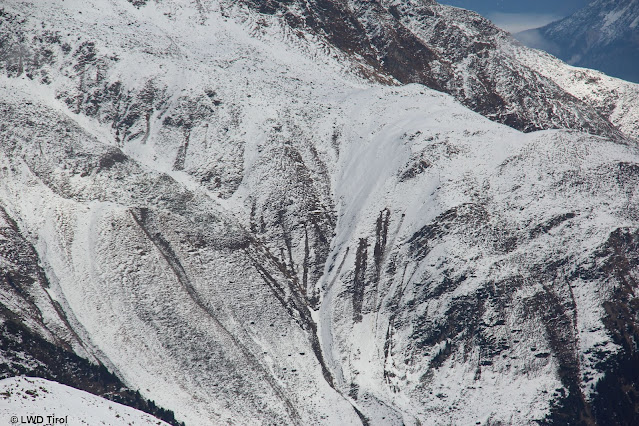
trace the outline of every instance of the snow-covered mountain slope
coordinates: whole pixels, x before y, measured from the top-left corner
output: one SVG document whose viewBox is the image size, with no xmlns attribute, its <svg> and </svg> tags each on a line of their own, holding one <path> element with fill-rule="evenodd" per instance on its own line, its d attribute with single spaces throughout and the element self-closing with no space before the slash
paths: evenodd
<svg viewBox="0 0 639 426">
<path fill-rule="evenodd" d="M 364 63 L 380 74 L 401 83 L 420 83 L 451 94 L 468 107 L 495 121 L 526 131 L 554 128 L 573 128 L 600 135 L 616 135 L 613 126 L 593 110 L 593 106 L 575 98 L 558 87 L 554 81 L 525 66 L 501 48 L 502 44 L 510 45 L 513 41 L 509 35 L 475 13 L 460 9 L 438 5 L 431 0 L 390 1 L 369 2 L 359 0 L 328 2 L 279 1 L 255 2 L 246 0 L 262 13 L 263 22 L 285 23 L 296 34 L 309 32 L 320 40 L 325 40 L 360 63 Z M 269 20 L 266 16 L 275 16 Z"/>
<path fill-rule="evenodd" d="M 553 81 L 549 65 L 572 71 L 538 52 L 522 48 L 477 15 L 427 2 L 309 2 L 137 2 L 97 1 L 7 2 L 2 13 L 3 74 L 0 78 L 0 204 L 3 216 L 2 274 L 25 277 L 3 281 L 3 315 L 41 339 L 108 367 L 125 383 L 189 424 L 430 424 L 505 423 L 631 420 L 635 402 L 623 392 L 639 388 L 628 367 L 636 362 L 633 281 L 636 265 L 636 188 L 639 158 L 631 138 L 633 106 L 605 116 L 595 95 L 574 96 L 581 79 Z M 493 121 L 508 122 L 521 129 L 568 128 L 526 134 Z M 494 110 L 478 106 L 481 99 L 497 96 Z M 495 43 L 468 48 L 469 39 Z M 335 15 L 347 24 L 327 27 Z M 627 98 L 610 90 L 614 102 Z M 437 93 L 420 82 L 453 94 Z M 469 105 L 494 121 L 465 108 Z"/>
<path fill-rule="evenodd" d="M 556 56 L 574 65 L 600 70 L 612 76 L 639 83 L 639 0 L 594 0 L 585 7 L 568 17 L 540 28 L 519 33 L 517 37 L 529 46 L 546 50 Z"/>
<path fill-rule="evenodd" d="M 542 133 L 526 137 L 473 124 L 473 134 L 452 122 L 424 122 L 418 117 L 436 114 L 418 111 L 413 122 L 409 107 L 383 105 L 389 122 L 405 122 L 400 131 L 387 124 L 377 137 L 378 122 L 355 133 L 373 135 L 367 147 L 355 146 L 353 156 L 344 155 L 343 176 L 360 176 L 355 182 L 339 181 L 336 197 L 344 199 L 325 279 L 326 297 L 321 309 L 322 329 L 340 330 L 339 336 L 324 336 L 323 347 L 330 348 L 343 388 L 365 405 L 373 401 L 392 401 L 401 411 L 436 424 L 466 424 L 473 421 L 518 424 L 544 419 L 551 394 L 558 399 L 558 389 L 568 388 L 572 400 L 566 404 L 579 409 L 580 399 L 592 397 L 595 383 L 602 375 L 601 366 L 622 351 L 607 333 L 616 332 L 616 326 L 604 327 L 606 312 L 597 300 L 614 298 L 614 276 L 592 277 L 592 262 L 608 262 L 609 245 L 617 246 L 617 233 L 630 238 L 634 213 L 621 214 L 622 205 L 631 205 L 636 184 L 634 151 L 578 135 L 562 133 Z M 382 185 L 369 184 L 380 173 Z M 470 117 L 460 116 L 459 121 L 470 123 Z M 601 401 L 592 402 L 599 411 Z"/>
<path fill-rule="evenodd" d="M 255 2 L 247 0 L 240 2 L 199 1 L 196 8 L 168 1 L 158 3 L 134 2 L 140 10 L 117 11 L 116 3 L 98 4 L 83 13 L 80 6 L 48 4 L 46 8 L 33 10 L 28 4 L 4 10 L 3 20 L 5 49 L 1 58 L 6 72 L 14 76 L 22 73 L 47 83 L 58 70 L 75 83 L 57 94 L 70 105 L 91 115 L 107 113 L 101 105 L 104 101 L 126 104 L 126 93 L 119 93 L 119 86 L 109 87 L 104 79 L 106 70 L 120 63 L 118 49 L 138 51 L 140 60 L 146 56 L 168 56 L 189 62 L 208 54 L 209 45 L 192 46 L 194 31 L 200 33 L 200 41 L 211 40 L 210 27 L 217 28 L 214 21 L 221 16 L 243 23 L 243 32 L 266 41 L 276 38 L 307 52 L 310 57 L 324 61 L 327 55 L 340 65 L 370 79 L 391 83 L 421 83 L 453 95 L 468 107 L 492 119 L 526 131 L 553 128 L 570 128 L 610 136 L 616 133 L 612 125 L 589 105 L 569 95 L 552 81 L 503 52 L 499 47 L 503 42 L 512 43 L 510 36 L 473 12 L 439 5 L 429 0 L 368 2 L 357 0 L 345 2 Z M 125 138 L 132 122 L 162 99 L 148 98 L 157 88 L 144 86 L 145 81 L 140 81 L 139 92 L 134 98 L 140 109 L 117 111 L 115 104 L 109 114 Z M 89 37 L 82 37 L 88 27 L 92 27 Z M 108 8 L 117 15 L 103 14 Z M 187 31 L 175 32 L 185 24 Z M 88 95 L 78 97 L 78 89 Z M 120 29 L 112 35 L 111 27 Z"/>
<path fill-rule="evenodd" d="M 192 192 L 167 175 L 149 170 L 85 131 L 69 118 L 33 99 L 28 101 L 19 94 L 28 87 L 23 86 L 4 93 L 2 98 L 17 102 L 20 108 L 4 104 L 3 109 L 6 124 L 3 145 L 8 176 L 3 181 L 3 197 L 13 215 L 33 224 L 39 237 L 37 247 L 52 282 L 50 293 L 70 306 L 77 319 L 76 329 L 110 367 L 128 383 L 165 407 L 179 406 L 182 417 L 196 424 L 231 418 L 241 423 L 262 417 L 277 422 L 317 423 L 319 413 L 326 413 L 331 423 L 346 421 L 353 411 L 330 387 L 323 375 L 307 307 L 276 259 L 201 189 Z M 26 143 L 20 136 L 20 129 L 42 134 Z M 26 191 L 20 186 L 32 180 L 36 187 Z M 300 414 L 306 402 L 314 408 Z"/>
<path fill-rule="evenodd" d="M 4 423 L 9 424 L 19 423 L 88 425 L 92 426 L 103 425 L 113 426 L 144 425 L 168 425 L 156 418 L 131 408 L 52 381 L 36 378 L 15 377 L 0 381 L 0 417 Z"/>
<path fill-rule="evenodd" d="M 524 64 L 534 68 L 547 77 L 552 79 L 567 92 L 589 104 L 594 105 L 600 114 L 612 122 L 628 136 L 633 139 L 639 139 L 639 108 L 637 108 L 637 99 L 639 99 L 639 85 L 634 83 L 607 76 L 599 71 L 569 66 L 563 62 L 549 54 L 541 51 L 532 52 L 523 46 L 509 45 L 503 48 L 508 50 Z"/>
</svg>

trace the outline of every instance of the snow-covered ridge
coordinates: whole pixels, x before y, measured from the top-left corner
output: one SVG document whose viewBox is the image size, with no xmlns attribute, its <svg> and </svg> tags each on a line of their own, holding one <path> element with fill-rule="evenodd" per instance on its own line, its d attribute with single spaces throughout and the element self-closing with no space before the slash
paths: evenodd
<svg viewBox="0 0 639 426">
<path fill-rule="evenodd" d="M 384 2 L 374 5 L 358 2 L 329 2 L 330 7 L 319 7 L 313 3 L 295 2 L 229 2 L 212 0 L 198 2 L 198 7 L 188 7 L 178 2 L 118 5 L 88 4 L 80 6 L 70 2 L 50 5 L 45 13 L 24 9 L 22 15 L 5 15 L 10 49 L 5 66 L 10 75 L 22 70 L 32 78 L 49 81 L 48 74 L 63 64 L 62 75 L 77 81 L 88 97 L 80 96 L 75 85 L 57 88 L 56 95 L 75 108 L 114 121 L 120 138 L 144 133 L 146 109 L 161 100 L 163 90 L 160 75 L 193 71 L 197 63 L 236 61 L 255 49 L 228 45 L 241 39 L 262 52 L 273 52 L 285 66 L 310 60 L 343 72 L 342 77 L 351 78 L 355 76 L 391 84 L 417 82 L 451 94 L 467 106 L 491 119 L 525 131 L 553 128 L 570 128 L 611 136 L 617 134 L 607 117 L 597 113 L 596 106 L 570 96 L 550 78 L 541 75 L 506 53 L 500 46 L 514 42 L 508 35 L 474 13 L 429 2 Z M 106 86 L 107 70 L 113 67 L 129 75 L 141 92 L 128 101 L 138 101 L 135 109 L 120 111 L 102 111 L 95 102 L 115 97 L 126 97 L 119 86 Z M 157 56 L 188 61 L 191 65 L 185 69 L 178 65 L 163 64 L 162 72 L 137 72 L 140 63 L 156 63 Z M 61 16 L 61 25 L 75 34 L 82 34 L 87 25 L 92 28 L 90 40 L 66 37 L 58 31 L 45 28 L 56 23 L 56 16 Z M 136 55 L 132 63 L 121 61 L 116 46 Z M 191 80 L 187 74 L 172 76 L 171 81 L 187 82 Z M 17 49 L 20 38 L 34 41 Z M 32 16 L 31 20 L 18 26 L 22 16 Z M 29 25 L 36 34 L 26 35 L 22 33 Z M 157 97 L 149 98 L 151 92 L 159 92 Z M 276 53 L 289 51 L 285 58 Z M 119 28 L 117 34 L 111 34 L 113 28 Z"/>
<path fill-rule="evenodd" d="M 601 72 L 585 68 L 570 66 L 549 54 L 541 51 L 533 51 L 522 46 L 508 45 L 503 48 L 509 51 L 524 64 L 535 69 L 541 74 L 552 79 L 567 92 L 589 104 L 594 105 L 602 116 L 606 117 L 628 136 L 635 140 L 639 140 L 639 109 L 636 101 L 639 97 L 639 84 L 608 76 Z"/>
<path fill-rule="evenodd" d="M 51 424 L 86 425 L 92 426 L 103 425 L 107 426 L 152 425 L 168 425 L 154 417 L 131 408 L 61 384 L 38 378 L 15 377 L 0 381 L 0 419 L 7 424 L 27 423 L 36 424 Z"/>
</svg>

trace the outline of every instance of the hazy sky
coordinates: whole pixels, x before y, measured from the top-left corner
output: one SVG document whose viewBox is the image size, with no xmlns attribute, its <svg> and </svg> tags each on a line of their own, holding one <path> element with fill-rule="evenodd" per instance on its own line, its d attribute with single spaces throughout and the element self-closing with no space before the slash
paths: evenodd
<svg viewBox="0 0 639 426">
<path fill-rule="evenodd" d="M 586 5 L 591 0 L 437 0 L 443 4 L 447 4 L 476 11 L 489 19 L 502 28 L 513 33 L 539 27 L 568 15 Z"/>
</svg>

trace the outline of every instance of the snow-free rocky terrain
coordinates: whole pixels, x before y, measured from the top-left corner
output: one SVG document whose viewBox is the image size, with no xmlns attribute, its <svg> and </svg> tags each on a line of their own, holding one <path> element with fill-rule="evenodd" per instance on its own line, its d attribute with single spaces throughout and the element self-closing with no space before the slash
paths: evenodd
<svg viewBox="0 0 639 426">
<path fill-rule="evenodd" d="M 5 0 L 0 11 L 0 310 L 2 319 L 0 375 L 36 375 L 143 409 L 174 424 L 413 425 L 468 424 L 636 424 L 639 395 L 636 278 L 639 262 L 639 174 L 637 85 L 569 66 L 544 53 L 525 48 L 478 15 L 425 0 L 153 1 L 98 0 L 32 1 Z"/>
</svg>

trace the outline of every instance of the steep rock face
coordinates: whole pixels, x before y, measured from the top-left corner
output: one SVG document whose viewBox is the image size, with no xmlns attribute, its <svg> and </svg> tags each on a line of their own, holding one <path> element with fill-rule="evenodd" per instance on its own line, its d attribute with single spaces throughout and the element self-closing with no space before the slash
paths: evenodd
<svg viewBox="0 0 639 426">
<path fill-rule="evenodd" d="M 521 41 L 532 47 L 543 49 L 569 63 L 578 66 L 597 69 L 609 75 L 631 81 L 639 82 L 639 18 L 639 3 L 635 0 L 597 0 L 570 16 L 541 28 L 527 31 L 517 35 Z"/>
<path fill-rule="evenodd" d="M 191 424 L 424 424 L 486 422 L 524 424 L 530 421 L 632 419 L 630 396 L 621 410 L 608 405 L 604 390 L 622 383 L 633 390 L 631 334 L 616 335 L 612 325 L 619 312 L 632 312 L 632 293 L 618 291 L 617 283 L 634 273 L 631 254 L 624 260 L 613 256 L 620 243 L 632 254 L 636 220 L 636 152 L 614 125 L 628 134 L 636 108 L 624 103 L 637 87 L 605 78 L 609 91 L 578 91 L 591 76 L 518 45 L 476 15 L 432 3 L 296 2 L 199 2 L 192 8 L 177 2 L 67 2 L 47 5 L 12 3 L 3 10 L 4 75 L 0 77 L 0 205 L 10 220 L 3 228 L 24 254 L 24 273 L 3 262 L 3 273 L 28 275 L 41 301 L 56 300 L 66 318 L 41 315 L 7 280 L 2 304 L 41 338 L 105 365 L 126 384 Z M 569 127 L 575 130 L 522 133 L 473 113 L 452 98 L 418 83 L 436 84 L 467 104 L 496 96 L 504 101 L 494 110 L 479 111 L 496 121 L 505 121 L 509 110 L 517 128 Z M 344 21 L 329 33 L 328 22 L 337 15 Z M 602 96 L 615 104 L 601 109 Z M 608 135 L 595 138 L 578 130 Z"/>
</svg>

